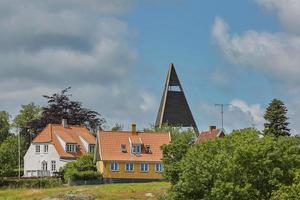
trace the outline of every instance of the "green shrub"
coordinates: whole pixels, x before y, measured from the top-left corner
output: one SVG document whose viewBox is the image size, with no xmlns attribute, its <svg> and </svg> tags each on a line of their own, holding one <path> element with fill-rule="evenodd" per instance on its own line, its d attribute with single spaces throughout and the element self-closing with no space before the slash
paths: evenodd
<svg viewBox="0 0 300 200">
<path fill-rule="evenodd" d="M 17 179 L 3 178 L 1 179 L 0 180 L 0 188 L 45 188 L 56 187 L 62 185 L 62 181 L 60 179 L 48 178 L 27 179 Z"/>
</svg>

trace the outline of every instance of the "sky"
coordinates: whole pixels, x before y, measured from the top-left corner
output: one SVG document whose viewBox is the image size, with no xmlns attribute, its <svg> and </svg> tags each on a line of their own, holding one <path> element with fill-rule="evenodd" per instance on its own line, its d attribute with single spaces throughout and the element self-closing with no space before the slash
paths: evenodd
<svg viewBox="0 0 300 200">
<path fill-rule="evenodd" d="M 81 101 L 84 106 L 99 112 L 107 120 L 106 129 L 117 122 L 123 124 L 126 130 L 134 122 L 139 129 L 151 126 L 155 121 L 166 76 L 170 63 L 174 64 L 199 130 L 206 130 L 209 125 L 221 126 L 220 108 L 215 106 L 216 103 L 231 104 L 224 109 L 224 127 L 228 133 L 233 129 L 249 127 L 263 128 L 264 120 L 263 116 L 266 108 L 273 98 L 280 98 L 288 108 L 289 126 L 293 134 L 300 133 L 299 117 L 300 113 L 300 50 L 300 0 L 232 0 L 228 1 L 212 0 L 93 0 L 86 1 L 77 0 L 1 0 L 0 5 L 0 109 L 9 112 L 12 118 L 17 114 L 23 104 L 34 102 L 40 105 L 45 105 L 44 94 L 51 95 L 71 85 L 72 99 Z"/>
</svg>

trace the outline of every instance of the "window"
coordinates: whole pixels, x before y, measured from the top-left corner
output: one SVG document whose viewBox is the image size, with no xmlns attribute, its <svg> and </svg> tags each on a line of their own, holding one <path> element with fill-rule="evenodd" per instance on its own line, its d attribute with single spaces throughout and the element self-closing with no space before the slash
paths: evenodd
<svg viewBox="0 0 300 200">
<path fill-rule="evenodd" d="M 140 154 L 141 152 L 141 145 L 132 145 L 132 153 L 135 154 Z"/>
<path fill-rule="evenodd" d="M 162 172 L 164 168 L 163 169 L 163 164 L 161 163 L 156 163 L 155 166 L 155 171 L 158 172 Z"/>
<path fill-rule="evenodd" d="M 149 170 L 149 164 L 147 163 L 141 163 L 140 168 L 141 166 L 141 172 L 148 172 Z"/>
<path fill-rule="evenodd" d="M 118 163 L 114 162 L 113 161 L 110 165 L 111 172 L 112 171 L 118 171 L 119 170 L 119 166 Z"/>
<path fill-rule="evenodd" d="M 44 153 L 48 153 L 48 145 L 44 145 Z"/>
<path fill-rule="evenodd" d="M 67 144 L 66 147 L 66 151 L 69 152 L 75 152 L 76 150 L 76 145 L 74 144 Z"/>
<path fill-rule="evenodd" d="M 36 153 L 40 153 L 40 145 L 36 145 L 35 148 Z"/>
<path fill-rule="evenodd" d="M 151 149 L 150 145 L 146 145 L 145 148 L 145 152 L 147 153 L 151 153 Z"/>
<path fill-rule="evenodd" d="M 56 171 L 56 161 L 51 161 L 51 171 Z"/>
<path fill-rule="evenodd" d="M 48 162 L 44 161 L 42 163 L 42 170 L 45 170 L 46 172 L 47 168 L 47 163 Z"/>
<path fill-rule="evenodd" d="M 126 144 L 121 144 L 121 152 L 126 153 L 127 152 L 126 148 Z"/>
<path fill-rule="evenodd" d="M 130 172 L 128 171 L 133 171 L 133 167 L 134 167 L 133 163 L 126 163 L 125 166 L 125 171 Z"/>
<path fill-rule="evenodd" d="M 90 144 L 89 147 L 89 152 L 93 153 L 95 149 L 95 145 L 94 144 Z"/>
</svg>

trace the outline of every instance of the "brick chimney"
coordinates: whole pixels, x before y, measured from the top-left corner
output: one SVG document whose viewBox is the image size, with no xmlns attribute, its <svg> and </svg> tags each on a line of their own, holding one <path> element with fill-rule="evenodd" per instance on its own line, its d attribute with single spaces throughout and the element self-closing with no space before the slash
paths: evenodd
<svg viewBox="0 0 300 200">
<path fill-rule="evenodd" d="M 133 123 L 132 126 L 132 135 L 138 135 L 136 128 L 136 124 Z"/>
<path fill-rule="evenodd" d="M 210 132 L 216 129 L 216 126 L 209 126 L 209 130 Z"/>
<path fill-rule="evenodd" d="M 68 128 L 68 126 L 67 119 L 62 119 L 62 125 L 64 128 Z"/>
</svg>

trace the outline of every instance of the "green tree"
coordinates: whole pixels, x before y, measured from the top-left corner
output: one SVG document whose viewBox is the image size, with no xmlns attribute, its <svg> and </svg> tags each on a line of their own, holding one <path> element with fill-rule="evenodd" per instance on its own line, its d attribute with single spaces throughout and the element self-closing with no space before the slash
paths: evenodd
<svg viewBox="0 0 300 200">
<path fill-rule="evenodd" d="M 224 199 L 240 200 L 247 199 L 270 199 L 273 192 L 284 186 L 291 186 L 296 176 L 296 172 L 300 167 L 300 140 L 295 137 L 281 137 L 277 139 L 273 137 L 267 136 L 261 138 L 259 132 L 253 129 L 246 129 L 238 131 L 224 138 L 218 138 L 214 140 L 209 140 L 201 144 L 193 145 L 189 150 L 180 163 L 180 170 L 178 182 L 172 184 L 168 194 L 168 199 L 209 199 L 213 200 Z"/>
<path fill-rule="evenodd" d="M 7 176 L 16 176 L 18 168 L 18 161 L 19 157 L 18 156 L 18 137 L 14 135 L 10 135 L 0 146 L 0 177 Z M 25 154 L 25 150 L 23 149 L 21 149 L 21 165 L 23 162 L 23 157 Z M 24 141 L 21 137 L 20 143 L 21 141 L 21 146 L 25 145 L 24 144 Z"/>
<path fill-rule="evenodd" d="M 24 137 L 25 141 L 25 145 L 24 149 L 28 149 L 29 146 L 32 140 L 35 136 L 35 130 L 30 127 L 30 123 L 35 120 L 39 120 L 41 119 L 42 109 L 41 107 L 33 103 L 30 103 L 26 105 L 22 105 L 18 115 L 14 118 L 13 122 L 13 126 L 19 130 L 21 135 Z"/>
<path fill-rule="evenodd" d="M 11 135 L 10 132 L 9 113 L 8 115 L 8 113 L 4 111 L 0 111 L 0 144 L 7 138 Z"/>
<path fill-rule="evenodd" d="M 288 119 L 286 115 L 287 113 L 287 109 L 282 101 L 277 99 L 273 99 L 266 110 L 264 117 L 267 122 L 264 125 L 265 129 L 264 130 L 264 134 L 267 135 L 274 135 L 275 137 L 284 136 L 289 136 L 290 134 L 290 129 L 288 129 L 288 127 L 289 123 L 287 121 Z"/>
<path fill-rule="evenodd" d="M 124 127 L 124 125 L 119 123 L 115 123 L 115 124 L 111 129 L 111 131 L 122 131 Z"/>
</svg>

